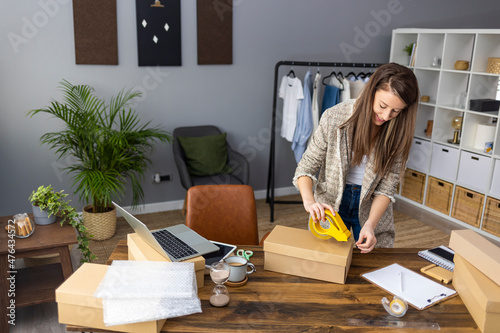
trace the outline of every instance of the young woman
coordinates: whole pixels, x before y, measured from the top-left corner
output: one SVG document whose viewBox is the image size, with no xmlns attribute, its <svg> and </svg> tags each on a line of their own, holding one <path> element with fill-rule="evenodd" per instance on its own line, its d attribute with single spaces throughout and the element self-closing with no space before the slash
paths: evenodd
<svg viewBox="0 0 500 333">
<path fill-rule="evenodd" d="M 405 67 L 394 63 L 381 65 L 372 76 L 357 100 L 350 100 L 335 106 L 325 111 L 320 119 L 320 123 L 298 165 L 292 182 L 300 191 L 305 210 L 310 213 L 316 223 L 325 220 L 325 209 L 339 213 L 347 228 L 352 228 L 357 247 L 364 253 L 368 253 L 375 247 L 393 247 L 395 235 L 392 204 L 400 177 L 405 168 L 414 133 L 419 92 L 416 78 L 412 71 Z"/>
</svg>

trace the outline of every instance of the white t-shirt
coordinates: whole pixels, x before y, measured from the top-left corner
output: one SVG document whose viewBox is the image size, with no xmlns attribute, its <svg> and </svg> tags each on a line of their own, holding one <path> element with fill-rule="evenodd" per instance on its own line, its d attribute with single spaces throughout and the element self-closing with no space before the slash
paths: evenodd
<svg viewBox="0 0 500 333">
<path fill-rule="evenodd" d="M 279 97 L 283 99 L 283 115 L 281 131 L 281 136 L 292 143 L 297 120 L 297 113 L 300 106 L 300 101 L 304 98 L 303 93 L 303 89 L 301 81 L 297 77 L 293 78 L 287 76 L 283 76 L 279 90 Z"/>
<path fill-rule="evenodd" d="M 348 174 L 346 179 L 346 183 L 349 184 L 358 185 L 362 185 L 365 171 L 367 162 L 367 156 L 365 155 L 364 154 L 361 164 L 357 166 L 351 166 Z"/>
</svg>

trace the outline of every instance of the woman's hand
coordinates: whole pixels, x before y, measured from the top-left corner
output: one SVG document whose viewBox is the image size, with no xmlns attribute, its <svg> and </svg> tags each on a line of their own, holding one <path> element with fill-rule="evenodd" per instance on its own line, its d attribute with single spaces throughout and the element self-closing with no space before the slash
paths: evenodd
<svg viewBox="0 0 500 333">
<path fill-rule="evenodd" d="M 368 253 L 373 250 L 377 242 L 377 240 L 374 233 L 374 229 L 371 224 L 367 222 L 363 227 L 360 232 L 358 242 L 357 240 L 356 245 L 361 251 L 361 253 Z"/>
<path fill-rule="evenodd" d="M 308 201 L 310 202 L 304 202 L 304 207 L 306 211 L 310 214 L 312 218 L 315 223 L 322 221 L 326 221 L 326 218 L 325 209 L 331 210 L 330 211 L 334 217 L 336 213 L 330 205 L 313 201 Z"/>
</svg>

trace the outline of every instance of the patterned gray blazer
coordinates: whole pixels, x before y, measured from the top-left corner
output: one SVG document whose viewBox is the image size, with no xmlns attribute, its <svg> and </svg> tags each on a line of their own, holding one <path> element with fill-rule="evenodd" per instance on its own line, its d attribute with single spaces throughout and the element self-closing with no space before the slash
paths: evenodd
<svg viewBox="0 0 500 333">
<path fill-rule="evenodd" d="M 311 138 L 310 142 L 297 167 L 292 183 L 297 187 L 297 179 L 302 176 L 309 176 L 313 181 L 315 201 L 329 204 L 338 212 L 350 167 L 350 160 L 352 145 L 352 132 L 349 128 L 339 129 L 340 125 L 344 123 L 352 114 L 355 100 L 349 100 L 325 111 L 321 117 L 319 126 Z M 359 216 L 361 227 L 367 221 L 374 196 L 381 195 L 387 196 L 391 201 L 388 208 L 381 218 L 375 230 L 377 241 L 376 247 L 393 247 L 395 235 L 392 203 L 399 183 L 402 158 L 400 157 L 392 167 L 390 173 L 384 178 L 374 173 L 373 169 L 374 165 L 374 152 L 372 151 L 367 163 L 362 185 L 359 210 Z M 317 180 L 315 176 L 319 169 L 319 174 Z"/>
</svg>

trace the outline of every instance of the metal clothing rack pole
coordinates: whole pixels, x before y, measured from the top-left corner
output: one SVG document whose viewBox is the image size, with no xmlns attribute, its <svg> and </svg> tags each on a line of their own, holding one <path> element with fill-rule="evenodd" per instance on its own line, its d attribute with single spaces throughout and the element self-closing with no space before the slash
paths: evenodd
<svg viewBox="0 0 500 333">
<path fill-rule="evenodd" d="M 274 82 L 273 105 L 272 115 L 271 132 L 270 154 L 269 163 L 266 197 L 266 203 L 269 203 L 270 207 L 270 221 L 274 222 L 274 203 L 285 204 L 296 204 L 303 203 L 299 201 L 274 200 L 275 192 L 275 157 L 276 115 L 277 97 L 279 68 L 282 66 L 306 66 L 344 68 L 363 68 L 372 69 L 378 67 L 383 64 L 373 63 L 361 63 L 339 62 L 318 62 L 296 61 L 280 61 L 275 64 Z"/>
</svg>

